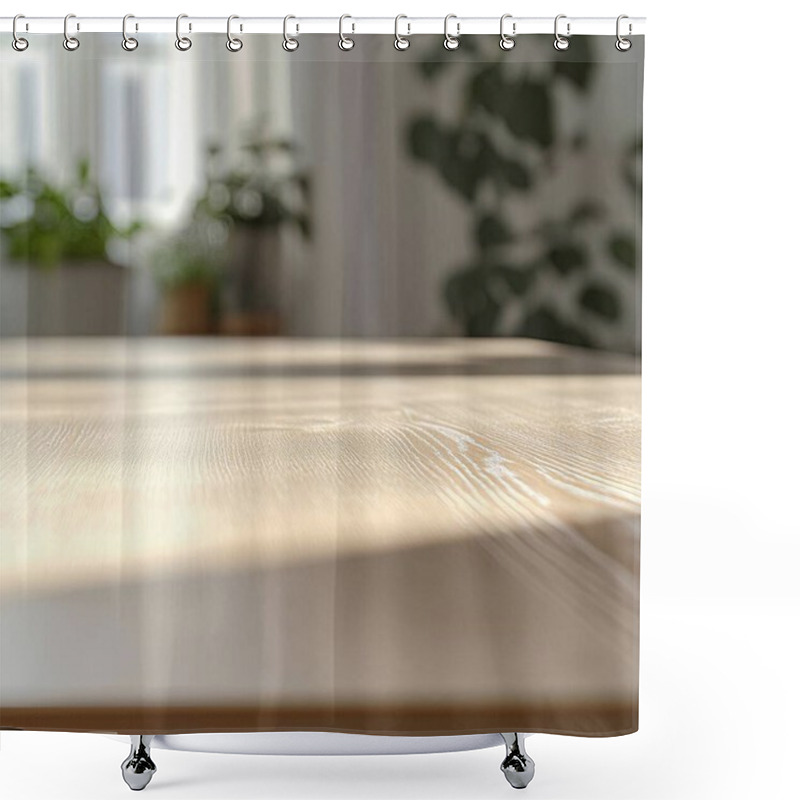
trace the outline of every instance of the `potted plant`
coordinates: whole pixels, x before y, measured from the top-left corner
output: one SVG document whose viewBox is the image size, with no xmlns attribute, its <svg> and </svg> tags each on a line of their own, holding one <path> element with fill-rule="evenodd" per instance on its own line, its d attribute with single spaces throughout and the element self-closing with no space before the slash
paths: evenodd
<svg viewBox="0 0 800 800">
<path fill-rule="evenodd" d="M 194 210 L 194 220 L 216 220 L 223 223 L 227 232 L 227 262 L 221 277 L 220 328 L 222 333 L 267 335 L 280 333 L 281 328 L 281 257 L 279 233 L 284 226 L 293 226 L 305 240 L 311 236 L 310 211 L 310 176 L 295 166 L 296 154 L 293 143 L 280 139 L 265 139 L 252 136 L 229 158 L 217 144 L 208 147 L 207 185 Z"/>
<path fill-rule="evenodd" d="M 36 168 L 30 167 L 20 181 L 0 180 L 0 227 L 3 249 L 0 331 L 4 335 L 107 335 L 124 333 L 124 299 L 127 271 L 109 258 L 108 247 L 112 240 L 130 237 L 140 226 L 137 222 L 123 229 L 114 225 L 106 212 L 99 188 L 91 179 L 88 160 L 78 162 L 74 180 L 63 187 L 48 181 Z"/>
<path fill-rule="evenodd" d="M 162 294 L 159 333 L 171 335 L 202 335 L 214 332 L 219 280 L 224 252 L 215 238 L 213 226 L 194 223 L 176 235 L 171 237 L 156 250 L 150 262 Z"/>
</svg>

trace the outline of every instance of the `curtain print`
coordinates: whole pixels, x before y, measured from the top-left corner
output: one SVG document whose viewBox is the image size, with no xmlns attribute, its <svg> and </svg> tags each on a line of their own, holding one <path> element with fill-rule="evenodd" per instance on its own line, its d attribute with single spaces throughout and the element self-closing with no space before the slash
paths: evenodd
<svg viewBox="0 0 800 800">
<path fill-rule="evenodd" d="M 499 49 L 496 36 L 463 36 L 458 50 L 446 51 L 439 36 L 417 36 L 398 53 L 391 37 L 359 35 L 351 51 L 339 50 L 336 35 L 310 35 L 290 54 L 279 35 L 247 36 L 240 52 L 228 52 L 225 35 L 205 34 L 180 53 L 169 35 L 148 35 L 134 52 L 123 52 L 118 35 L 96 34 L 68 53 L 57 36 L 36 38 L 24 54 L 5 47 L 0 56 L 0 446 L 0 727 L 141 734 L 225 731 L 325 731 L 420 736 L 516 731 L 602 736 L 632 733 L 638 726 L 642 75 L 643 43 L 619 53 L 613 36 L 574 36 L 565 52 L 554 49 L 552 36 L 519 36 L 512 51 Z"/>
</svg>

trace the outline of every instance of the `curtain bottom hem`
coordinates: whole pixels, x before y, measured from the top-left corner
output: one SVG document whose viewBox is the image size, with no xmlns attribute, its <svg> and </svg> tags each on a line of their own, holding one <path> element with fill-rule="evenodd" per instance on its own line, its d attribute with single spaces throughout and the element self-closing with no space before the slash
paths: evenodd
<svg viewBox="0 0 800 800">
<path fill-rule="evenodd" d="M 607 737 L 627 735 L 638 731 L 638 707 L 630 704 L 597 703 L 572 705 L 460 706 L 441 707 L 436 705 L 339 707 L 334 708 L 234 706 L 92 707 L 7 707 L 0 709 L 0 729 L 15 730 L 131 734 L 154 734 L 299 732 L 304 731 L 389 736 L 435 736 L 468 735 L 511 731 L 589 737 Z"/>
</svg>

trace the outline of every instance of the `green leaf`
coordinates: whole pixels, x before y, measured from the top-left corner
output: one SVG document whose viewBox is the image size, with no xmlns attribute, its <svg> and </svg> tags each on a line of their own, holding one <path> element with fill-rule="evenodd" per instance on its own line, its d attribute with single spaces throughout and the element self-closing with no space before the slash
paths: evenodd
<svg viewBox="0 0 800 800">
<path fill-rule="evenodd" d="M 305 173 L 298 173 L 293 176 L 293 179 L 307 200 L 310 196 L 311 192 L 311 178 L 309 174 Z"/>
<path fill-rule="evenodd" d="M 604 208 L 599 204 L 591 200 L 585 200 L 577 204 L 571 212 L 569 217 L 571 224 L 580 224 L 590 221 L 595 221 L 603 217 L 604 212 Z"/>
<path fill-rule="evenodd" d="M 475 240 L 478 246 L 481 250 L 485 250 L 509 243 L 514 238 L 513 234 L 505 222 L 494 214 L 486 214 L 478 219 L 475 229 Z"/>
<path fill-rule="evenodd" d="M 592 347 L 593 343 L 589 335 L 577 327 L 566 322 L 552 309 L 547 306 L 542 306 L 527 315 L 522 322 L 517 331 L 517 335 L 562 343 L 582 347 Z"/>
<path fill-rule="evenodd" d="M 500 190 L 509 187 L 519 191 L 528 189 L 534 181 L 528 169 L 519 161 L 503 158 L 497 151 L 491 140 L 484 132 L 472 129 L 467 123 L 452 126 L 436 120 L 430 115 L 423 115 L 413 120 L 408 129 L 408 148 L 412 156 L 433 166 L 447 185 L 469 202 L 474 201 L 480 187 L 485 181 L 493 181 Z"/>
<path fill-rule="evenodd" d="M 126 238 L 130 237 L 144 229 L 144 223 L 140 220 L 135 220 L 126 227 L 119 229 L 118 233 L 121 237 Z"/>
<path fill-rule="evenodd" d="M 284 152 L 295 152 L 297 148 L 296 144 L 292 141 L 288 139 L 273 139 L 267 141 L 266 145 L 268 149 Z"/>
<path fill-rule="evenodd" d="M 90 171 L 90 165 L 89 160 L 84 158 L 78 162 L 77 173 L 79 183 L 82 187 L 87 185 L 89 181 Z"/>
<path fill-rule="evenodd" d="M 574 245 L 557 245 L 549 249 L 547 256 L 549 262 L 561 275 L 567 275 L 574 271 L 582 268 L 586 266 L 588 262 L 584 250 Z"/>
<path fill-rule="evenodd" d="M 438 122 L 432 116 L 422 116 L 411 122 L 408 133 L 408 143 L 411 154 L 418 159 L 432 161 L 439 160 L 443 154 L 443 144 L 444 134 Z"/>
<path fill-rule="evenodd" d="M 474 200 L 480 183 L 487 178 L 496 156 L 489 141 L 483 134 L 459 127 L 451 128 L 439 123 L 429 116 L 423 116 L 413 121 L 408 132 L 408 142 L 410 151 L 413 156 L 432 165 L 448 186 L 456 191 L 466 200 L 470 202 Z"/>
<path fill-rule="evenodd" d="M 619 300 L 612 288 L 595 282 L 588 285 L 580 292 L 579 302 L 582 307 L 609 321 L 614 321 L 620 317 L 620 305 Z"/>
<path fill-rule="evenodd" d="M 636 246 L 634 240 L 630 235 L 622 233 L 616 233 L 611 236 L 608 242 L 608 252 L 617 263 L 627 269 L 632 270 L 636 270 L 637 258 Z"/>
<path fill-rule="evenodd" d="M 462 327 L 464 333 L 469 336 L 491 336 L 496 332 L 501 310 L 500 304 L 491 294 L 489 284 L 491 273 L 484 267 L 479 265 L 463 269 L 450 276 L 445 283 L 444 292 L 447 305 L 451 314 Z"/>
<path fill-rule="evenodd" d="M 33 167 L 28 169 L 26 182 L 18 188 L 8 184 L 5 188 L 26 195 L 33 207 L 29 218 L 2 226 L 9 254 L 14 259 L 26 260 L 41 267 L 50 268 L 63 261 L 74 260 L 105 260 L 107 244 L 111 238 L 130 236 L 139 229 L 136 225 L 124 230 L 117 230 L 105 212 L 100 192 L 90 182 L 89 162 L 81 161 L 75 166 L 79 184 L 73 183 L 64 188 L 46 182 Z M 86 200 L 94 204 L 95 209 L 87 211 Z"/>
<path fill-rule="evenodd" d="M 533 177 L 530 172 L 524 165 L 519 162 L 511 160 L 502 160 L 498 167 L 497 174 L 510 187 L 517 190 L 527 190 L 533 185 Z"/>
<path fill-rule="evenodd" d="M 15 196 L 21 192 L 20 188 L 9 182 L 4 180 L 0 180 L 0 199 L 7 199 Z"/>
<path fill-rule="evenodd" d="M 509 131 L 517 137 L 534 142 L 544 148 L 551 146 L 554 138 L 554 128 L 552 116 L 551 99 L 548 88 L 543 84 L 527 79 L 518 83 L 508 95 L 501 112 Z"/>
<path fill-rule="evenodd" d="M 508 289 L 513 294 L 519 296 L 523 295 L 528 289 L 535 275 L 533 271 L 523 268 L 506 265 L 498 265 L 491 268 L 491 273 L 493 277 L 500 280 Z"/>
<path fill-rule="evenodd" d="M 308 215 L 304 214 L 297 214 L 293 217 L 295 222 L 304 239 L 308 240 L 312 238 L 312 232 L 311 221 Z"/>
<path fill-rule="evenodd" d="M 472 313 L 466 320 L 466 335 L 472 337 L 488 337 L 496 334 L 501 311 L 501 306 L 491 297 L 487 295 L 483 307 L 479 310 Z"/>
<path fill-rule="evenodd" d="M 504 81 L 503 67 L 498 63 L 483 68 L 473 76 L 467 87 L 467 100 L 469 105 L 475 104 L 485 109 L 491 113 L 500 114 L 504 105 L 504 99 L 513 88 Z"/>
<path fill-rule="evenodd" d="M 551 146 L 554 137 L 551 96 L 547 86 L 527 77 L 509 79 L 500 64 L 493 64 L 476 74 L 468 86 L 468 100 L 501 119 L 512 134 L 518 138 L 534 142 L 543 147 Z"/>
</svg>

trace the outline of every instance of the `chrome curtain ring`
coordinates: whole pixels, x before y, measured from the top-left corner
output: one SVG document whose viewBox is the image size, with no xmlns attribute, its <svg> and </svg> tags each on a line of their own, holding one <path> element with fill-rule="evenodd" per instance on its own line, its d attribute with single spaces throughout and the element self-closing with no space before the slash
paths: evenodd
<svg viewBox="0 0 800 800">
<path fill-rule="evenodd" d="M 64 21 L 64 38 L 63 45 L 64 49 L 71 52 L 77 50 L 80 45 L 80 41 L 75 37 L 69 34 L 68 27 L 69 20 L 76 18 L 76 15 L 70 13 L 65 16 Z M 75 29 L 79 29 L 77 25 Z"/>
<path fill-rule="evenodd" d="M 227 36 L 226 47 L 231 53 L 239 52 L 243 46 L 242 40 L 232 35 L 232 20 L 239 19 L 238 15 L 229 15 L 227 22 L 226 34 Z"/>
<path fill-rule="evenodd" d="M 444 48 L 450 51 L 457 50 L 460 44 L 459 38 L 460 32 L 460 23 L 455 14 L 448 14 L 444 20 L 444 39 L 443 44 Z M 450 34 L 448 29 L 449 21 L 452 19 L 456 19 L 456 34 L 454 35 Z"/>
<path fill-rule="evenodd" d="M 353 49 L 355 42 L 352 38 L 345 36 L 343 29 L 344 21 L 347 19 L 353 20 L 349 14 L 343 14 L 339 20 L 339 39 L 338 46 L 343 51 L 349 51 Z M 355 24 L 354 21 L 351 25 L 351 32 L 355 33 Z"/>
<path fill-rule="evenodd" d="M 621 31 L 621 24 L 622 20 L 626 20 L 630 18 L 626 15 L 621 15 L 617 18 L 616 27 L 616 35 L 617 39 L 615 43 L 616 49 L 621 52 L 626 52 L 630 50 L 632 46 L 632 41 L 629 39 L 622 36 Z M 632 26 L 629 22 L 628 27 L 628 35 L 630 35 L 632 31 Z"/>
<path fill-rule="evenodd" d="M 127 20 L 136 18 L 132 14 L 128 14 L 123 17 L 122 26 L 122 40 L 121 45 L 123 49 L 129 52 L 136 50 L 139 44 L 138 40 L 136 38 L 128 36 L 127 31 Z M 138 30 L 138 23 L 136 26 L 136 30 Z"/>
<path fill-rule="evenodd" d="M 282 44 L 284 50 L 288 52 L 293 52 L 297 50 L 300 44 L 298 39 L 289 35 L 288 30 L 288 24 L 290 20 L 296 20 L 296 17 L 292 15 L 288 15 L 284 18 L 283 29 L 283 34 L 284 40 Z M 299 33 L 299 24 L 296 24 L 296 33 Z"/>
<path fill-rule="evenodd" d="M 12 26 L 12 46 L 15 51 L 22 52 L 28 48 L 29 44 L 28 40 L 19 36 L 17 30 L 18 20 L 25 19 L 24 15 L 19 14 L 14 16 Z"/>
<path fill-rule="evenodd" d="M 512 14 L 503 14 L 500 19 L 500 36 L 499 45 L 502 50 L 508 51 L 514 48 L 515 44 L 514 38 L 516 35 L 516 22 L 512 22 L 512 31 L 511 35 L 506 34 L 504 28 L 506 19 L 512 19 Z"/>
<path fill-rule="evenodd" d="M 411 31 L 410 22 L 407 22 L 407 32 L 405 36 L 402 36 L 399 31 L 399 24 L 401 19 L 408 19 L 407 15 L 401 14 L 395 18 L 395 36 L 394 47 L 399 51 L 406 51 L 410 46 L 410 39 Z"/>
<path fill-rule="evenodd" d="M 179 14 L 176 19 L 176 38 L 175 45 L 178 50 L 184 52 L 188 50 L 192 47 L 192 40 L 187 36 L 183 36 L 180 31 L 180 23 L 182 19 L 188 18 L 188 14 Z M 191 23 L 189 23 L 189 31 L 191 31 Z"/>
<path fill-rule="evenodd" d="M 560 14 L 555 17 L 554 28 L 554 48 L 559 51 L 564 51 L 568 49 L 570 45 L 569 38 L 568 38 L 571 34 L 571 23 L 567 22 L 566 31 L 567 29 L 567 35 L 566 37 L 559 33 L 559 21 L 562 19 L 567 19 L 567 15 Z"/>
</svg>

